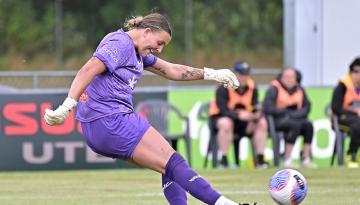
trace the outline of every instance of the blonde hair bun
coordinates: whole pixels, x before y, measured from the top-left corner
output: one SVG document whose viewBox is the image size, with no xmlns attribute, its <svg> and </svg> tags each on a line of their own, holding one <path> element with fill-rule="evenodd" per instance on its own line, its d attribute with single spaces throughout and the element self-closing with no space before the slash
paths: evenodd
<svg viewBox="0 0 360 205">
<path fill-rule="evenodd" d="M 143 19 L 143 17 L 141 16 L 136 16 L 134 17 L 130 18 L 132 19 L 127 20 L 124 26 L 130 30 L 139 26 L 139 25 Z"/>
</svg>

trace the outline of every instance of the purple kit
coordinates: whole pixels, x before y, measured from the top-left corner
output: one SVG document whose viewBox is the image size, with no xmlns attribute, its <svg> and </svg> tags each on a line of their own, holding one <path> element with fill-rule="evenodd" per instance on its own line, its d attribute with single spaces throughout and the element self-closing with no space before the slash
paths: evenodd
<svg viewBox="0 0 360 205">
<path fill-rule="evenodd" d="M 117 31 L 110 33 L 104 37 L 97 48 L 93 56 L 99 59 L 106 65 L 107 69 L 105 72 L 95 77 L 80 97 L 77 108 L 77 114 L 76 118 L 81 122 L 84 135 L 90 147 L 100 154 L 111 157 L 127 159 L 131 157 L 133 151 L 143 135 L 150 126 L 148 122 L 133 111 L 132 99 L 133 91 L 144 70 L 144 67 L 151 66 L 156 63 L 157 57 L 151 54 L 145 57 L 140 56 L 136 53 L 135 46 L 130 36 L 121 29 Z"/>
</svg>

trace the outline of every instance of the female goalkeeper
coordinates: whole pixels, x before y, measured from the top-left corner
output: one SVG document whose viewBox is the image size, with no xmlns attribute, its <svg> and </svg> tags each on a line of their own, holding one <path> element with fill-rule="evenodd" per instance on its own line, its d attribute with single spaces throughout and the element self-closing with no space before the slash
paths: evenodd
<svg viewBox="0 0 360 205">
<path fill-rule="evenodd" d="M 124 24 L 128 31 L 120 29 L 105 36 L 98 46 L 92 57 L 78 72 L 71 86 L 65 101 L 56 110 L 46 110 L 44 118 L 47 124 L 52 125 L 61 124 L 77 104 L 77 118 L 81 123 L 82 129 L 88 145 L 97 153 L 108 157 L 124 159 L 139 166 L 151 169 L 162 174 L 163 192 L 171 205 L 182 205 L 187 204 L 186 191 L 206 204 L 225 205 L 238 204 L 222 196 L 213 189 L 207 181 L 190 168 L 182 156 L 175 151 L 161 135 L 149 123 L 133 111 L 132 98 L 134 87 L 143 74 L 144 69 L 171 80 L 187 81 L 200 79 L 217 81 L 227 86 L 237 88 L 239 84 L 234 74 L 227 69 L 217 70 L 208 68 L 200 69 L 168 62 L 157 57 L 153 53 L 160 53 L 171 40 L 172 32 L 169 22 L 164 16 L 158 13 L 152 13 L 143 17 L 139 16 L 129 20 Z"/>
</svg>

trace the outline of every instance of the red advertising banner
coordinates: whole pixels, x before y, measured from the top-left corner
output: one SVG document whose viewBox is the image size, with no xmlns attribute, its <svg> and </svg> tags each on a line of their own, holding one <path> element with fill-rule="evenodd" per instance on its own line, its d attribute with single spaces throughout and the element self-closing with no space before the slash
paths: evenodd
<svg viewBox="0 0 360 205">
<path fill-rule="evenodd" d="M 0 171 L 13 170 L 48 170 L 71 169 L 106 168 L 134 167 L 123 160 L 117 160 L 101 156 L 93 152 L 86 144 L 83 138 L 80 123 L 75 120 L 75 111 L 71 112 L 69 116 L 63 124 L 54 126 L 50 126 L 45 123 L 42 116 L 43 116 L 46 108 L 50 108 L 57 107 L 66 97 L 66 93 L 56 94 L 50 94 L 39 93 L 35 94 L 0 94 L 0 107 L 1 111 L 0 120 Z M 139 101 L 151 98 L 166 99 L 167 95 L 165 91 L 148 93 L 136 92 L 134 98 L 135 104 Z"/>
</svg>

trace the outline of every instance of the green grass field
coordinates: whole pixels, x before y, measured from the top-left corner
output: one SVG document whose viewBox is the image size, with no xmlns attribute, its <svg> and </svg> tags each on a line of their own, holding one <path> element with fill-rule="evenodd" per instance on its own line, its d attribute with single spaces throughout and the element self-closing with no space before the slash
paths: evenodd
<svg viewBox="0 0 360 205">
<path fill-rule="evenodd" d="M 0 205 L 135 205 L 139 204 L 154 205 L 168 204 L 167 203 L 162 193 L 160 175 L 154 172 L 140 169 L 120 170 L 100 170 L 33 172 L 4 172 L 0 173 Z M 322 168 L 320 169 L 301 169 L 300 171 L 307 178 L 309 189 L 307 196 L 302 204 L 307 205 L 342 205 L 347 204 L 351 205 L 360 204 L 360 169 L 333 168 Z M 274 169 L 259 170 L 243 169 L 237 169 L 235 170 L 198 170 L 200 174 L 208 180 L 219 191 L 228 197 L 237 201 L 256 201 L 261 202 L 267 205 L 275 204 L 270 197 L 267 190 L 269 178 L 278 170 Z M 189 204 L 202 204 L 191 196 L 188 195 Z"/>
</svg>

